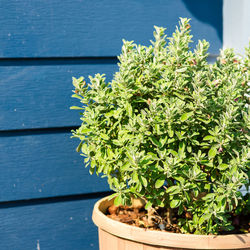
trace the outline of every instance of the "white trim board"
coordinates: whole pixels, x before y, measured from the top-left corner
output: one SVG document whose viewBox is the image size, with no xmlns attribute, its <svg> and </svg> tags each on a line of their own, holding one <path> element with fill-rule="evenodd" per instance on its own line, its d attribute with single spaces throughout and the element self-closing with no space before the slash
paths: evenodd
<svg viewBox="0 0 250 250">
<path fill-rule="evenodd" d="M 248 45 L 250 38 L 250 0 L 224 0 L 223 5 L 223 48 L 231 47 L 234 48 L 237 53 L 244 54 L 244 48 Z"/>
</svg>

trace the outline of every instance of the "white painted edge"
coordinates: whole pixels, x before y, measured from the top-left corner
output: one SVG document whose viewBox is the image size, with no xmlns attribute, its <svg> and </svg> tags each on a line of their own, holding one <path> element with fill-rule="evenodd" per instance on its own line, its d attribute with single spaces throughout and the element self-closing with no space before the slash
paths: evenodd
<svg viewBox="0 0 250 250">
<path fill-rule="evenodd" d="M 223 5 L 223 48 L 234 48 L 236 53 L 243 55 L 245 50 L 244 48 L 249 45 L 250 37 L 250 0 L 224 0 Z"/>
</svg>

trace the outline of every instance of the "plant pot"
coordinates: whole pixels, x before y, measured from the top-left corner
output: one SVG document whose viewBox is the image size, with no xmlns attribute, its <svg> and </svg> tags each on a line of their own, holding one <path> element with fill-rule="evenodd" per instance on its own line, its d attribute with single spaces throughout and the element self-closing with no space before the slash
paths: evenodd
<svg viewBox="0 0 250 250">
<path fill-rule="evenodd" d="M 209 235 L 199 235 L 183 234 L 171 233 L 145 229 L 133 226 L 110 219 L 105 214 L 108 207 L 113 204 L 112 200 L 109 201 L 107 196 L 97 202 L 94 207 L 92 218 L 99 230 L 99 242 L 100 250 L 143 250 L 176 249 L 250 249 L 250 234 L 236 234 L 215 236 Z"/>
</svg>

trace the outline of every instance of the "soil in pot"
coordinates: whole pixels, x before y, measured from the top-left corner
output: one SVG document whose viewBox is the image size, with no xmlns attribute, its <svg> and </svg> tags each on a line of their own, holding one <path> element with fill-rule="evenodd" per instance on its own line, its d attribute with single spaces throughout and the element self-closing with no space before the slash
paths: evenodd
<svg viewBox="0 0 250 250">
<path fill-rule="evenodd" d="M 179 218 L 183 218 L 192 219 L 192 215 L 188 212 L 184 212 L 186 213 L 180 217 L 177 212 L 178 210 L 173 209 L 171 213 L 171 222 L 169 219 L 169 211 L 163 208 L 155 209 L 149 212 L 142 207 L 120 206 L 118 207 L 113 205 L 108 208 L 106 215 L 110 218 L 120 222 L 135 226 L 152 230 L 164 231 L 176 233 L 181 233 L 180 227 L 179 227 L 177 222 Z M 239 216 L 232 213 L 231 216 L 233 222 L 234 230 L 229 232 L 227 231 L 220 231 L 220 235 L 231 234 L 235 234 L 250 233 L 250 215 L 243 215 Z"/>
</svg>

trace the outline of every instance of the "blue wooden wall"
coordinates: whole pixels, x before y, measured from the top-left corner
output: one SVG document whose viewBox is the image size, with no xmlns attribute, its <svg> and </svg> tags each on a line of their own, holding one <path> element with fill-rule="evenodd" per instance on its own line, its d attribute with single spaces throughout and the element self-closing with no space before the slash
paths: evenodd
<svg viewBox="0 0 250 250">
<path fill-rule="evenodd" d="M 78 112 L 69 110 L 70 105 L 78 105 L 77 101 L 70 98 L 72 87 L 71 80 L 72 76 L 91 75 L 98 72 L 107 74 L 109 81 L 117 68 L 117 56 L 120 52 L 122 38 L 146 44 L 152 39 L 153 25 L 165 26 L 169 35 L 173 32 L 179 17 L 193 18 L 191 23 L 195 41 L 205 38 L 211 42 L 210 53 L 216 55 L 222 45 L 222 0 L 104 0 L 100 1 L 94 0 L 0 0 L 0 223 L 0 249 L 30 250 L 35 249 L 42 250 L 67 249 L 71 250 L 86 249 L 98 249 L 97 231 L 91 220 L 92 207 L 95 201 L 108 193 L 109 189 L 105 181 L 89 175 L 79 154 L 74 151 L 79 142 L 70 138 L 70 130 L 80 124 Z"/>
</svg>

